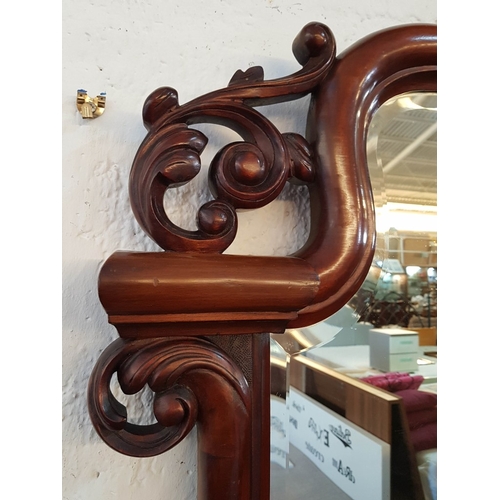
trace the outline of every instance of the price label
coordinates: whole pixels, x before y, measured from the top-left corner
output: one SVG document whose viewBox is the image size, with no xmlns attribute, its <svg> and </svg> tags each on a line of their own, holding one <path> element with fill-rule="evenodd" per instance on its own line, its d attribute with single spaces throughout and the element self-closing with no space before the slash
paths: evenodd
<svg viewBox="0 0 500 500">
<path fill-rule="evenodd" d="M 290 443 L 297 448 L 311 461 L 335 484 L 354 500 L 390 500 L 390 445 L 350 422 L 346 419 L 315 401 L 295 388 L 290 388 L 288 403 Z"/>
</svg>

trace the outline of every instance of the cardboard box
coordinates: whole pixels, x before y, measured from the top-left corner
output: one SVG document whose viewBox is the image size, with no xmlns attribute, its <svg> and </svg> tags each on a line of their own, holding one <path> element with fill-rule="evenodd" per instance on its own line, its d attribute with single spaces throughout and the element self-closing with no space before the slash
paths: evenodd
<svg viewBox="0 0 500 500">
<path fill-rule="evenodd" d="M 370 366 L 375 369 L 387 372 L 394 371 L 403 371 L 412 372 L 417 370 L 417 361 L 418 355 L 419 337 L 417 332 L 410 330 L 395 328 L 380 328 L 378 329 L 371 329 L 369 333 L 370 359 Z"/>
</svg>

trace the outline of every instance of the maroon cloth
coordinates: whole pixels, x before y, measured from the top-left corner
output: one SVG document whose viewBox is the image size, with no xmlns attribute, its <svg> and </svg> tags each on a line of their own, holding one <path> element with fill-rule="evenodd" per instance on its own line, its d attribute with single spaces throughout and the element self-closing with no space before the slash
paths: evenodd
<svg viewBox="0 0 500 500">
<path fill-rule="evenodd" d="M 412 412 L 429 409 L 433 408 L 437 406 L 437 394 L 418 390 L 410 389 L 406 389 L 408 390 L 397 391 L 394 393 L 398 396 L 402 398 L 405 410 L 406 410 L 407 414 Z"/>
<path fill-rule="evenodd" d="M 390 392 L 394 392 L 409 389 L 418 389 L 423 381 L 423 377 L 420 375 L 410 375 L 409 373 L 389 372 L 383 375 L 378 375 L 361 378 L 361 380 L 375 386 L 386 390 Z"/>
<path fill-rule="evenodd" d="M 414 448 L 416 452 L 424 450 L 433 448 L 437 448 L 437 422 L 428 424 L 416 429 L 410 430 L 410 437 L 413 443 Z"/>
<path fill-rule="evenodd" d="M 407 418 L 410 430 L 417 429 L 423 427 L 428 424 L 437 422 L 437 406 L 435 406 L 430 408 L 426 409 L 409 412 L 407 414 Z"/>
<path fill-rule="evenodd" d="M 362 378 L 363 381 L 391 392 L 402 398 L 404 408 L 407 418 L 410 430 L 410 438 L 416 452 L 437 447 L 437 394 L 418 390 L 423 381 L 423 377 L 419 375 L 411 375 L 407 373 L 390 372 L 383 375 L 379 375 Z"/>
</svg>

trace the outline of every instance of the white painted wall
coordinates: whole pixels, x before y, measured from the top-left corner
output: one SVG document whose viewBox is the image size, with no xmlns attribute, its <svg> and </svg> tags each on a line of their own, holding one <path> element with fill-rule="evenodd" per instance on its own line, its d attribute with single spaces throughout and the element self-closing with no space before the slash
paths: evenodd
<svg viewBox="0 0 500 500">
<path fill-rule="evenodd" d="M 142 105 L 149 93 L 161 85 L 177 88 L 181 105 L 193 98 L 226 85 L 234 72 L 256 64 L 264 67 L 266 79 L 290 74 L 299 67 L 291 53 L 291 43 L 301 28 L 310 21 L 324 22 L 333 30 L 340 52 L 361 37 L 381 28 L 404 23 L 436 22 L 436 0 L 293 0 L 256 0 L 252 2 L 213 0 L 94 0 L 84 3 L 74 0 L 63 0 L 63 399 L 63 496 L 64 500 L 159 499 L 191 500 L 196 497 L 196 439 L 193 433 L 176 448 L 156 458 L 138 459 L 123 456 L 110 449 L 99 439 L 90 422 L 86 406 L 86 386 L 91 371 L 100 353 L 118 335 L 109 324 L 97 298 L 97 278 L 100 265 L 115 250 L 154 250 L 158 248 L 142 232 L 132 215 L 127 194 L 128 173 L 135 153 L 146 132 L 141 120 Z M 243 214 L 239 234 L 230 250 L 234 253 L 287 254 L 300 247 L 307 234 L 307 203 L 302 194 L 289 191 L 266 209 Z M 199 182 L 183 189 L 170 208 L 172 218 L 187 228 L 192 228 L 196 209 L 208 195 Z M 307 102 L 303 101 L 273 107 L 266 112 L 283 131 L 303 132 Z M 78 88 L 85 88 L 92 96 L 107 92 L 106 112 L 99 119 L 84 121 L 76 110 L 75 99 Z M 136 419 L 145 418 L 142 402 L 136 402 L 129 408 Z M 219 145 L 231 134 L 217 129 L 212 142 Z"/>
</svg>

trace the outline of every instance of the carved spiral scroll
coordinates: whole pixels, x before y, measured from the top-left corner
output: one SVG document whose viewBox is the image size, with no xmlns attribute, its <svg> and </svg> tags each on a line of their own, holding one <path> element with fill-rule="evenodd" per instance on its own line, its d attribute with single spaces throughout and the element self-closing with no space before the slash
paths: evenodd
<svg viewBox="0 0 500 500">
<path fill-rule="evenodd" d="M 322 81 L 335 59 L 335 40 L 327 26 L 312 22 L 303 28 L 293 43 L 294 56 L 304 68 L 290 76 L 265 82 L 262 68 L 254 67 L 245 72 L 237 71 L 226 88 L 213 92 L 180 106 L 176 90 L 168 87 L 159 88 L 150 95 L 144 105 L 143 118 L 149 133 L 138 150 L 131 170 L 129 188 L 133 211 L 142 228 L 165 250 L 183 251 L 222 252 L 230 245 L 236 235 L 237 225 L 236 209 L 259 208 L 273 201 L 282 190 L 287 180 L 293 179 L 297 182 L 310 182 L 315 178 L 310 148 L 305 139 L 295 134 L 281 134 L 273 124 L 252 107 L 297 99 L 309 93 Z M 215 199 L 201 207 L 198 216 L 198 231 L 187 231 L 173 224 L 165 212 L 164 197 L 167 190 L 190 181 L 197 175 L 201 167 L 200 156 L 207 143 L 207 137 L 187 126 L 202 122 L 223 125 L 237 132 L 244 140 L 229 144 L 216 154 L 210 166 L 209 185 Z"/>
<path fill-rule="evenodd" d="M 246 454 L 249 449 L 249 421 L 250 393 L 248 384 L 240 369 L 228 356 L 213 344 L 203 339 L 178 337 L 174 339 L 127 340 L 117 339 L 102 353 L 91 375 L 88 390 L 89 411 L 93 425 L 103 440 L 113 449 L 127 455 L 139 457 L 148 457 L 160 454 L 176 445 L 198 424 L 199 446 L 205 456 L 211 456 L 214 463 L 218 459 L 224 462 L 235 458 L 234 454 Z M 120 386 L 125 394 L 135 394 L 148 385 L 155 394 L 153 410 L 158 423 L 144 426 L 128 423 L 126 409 L 113 395 L 110 388 L 111 377 L 116 372 Z M 242 471 L 234 471 L 238 475 Z"/>
</svg>

